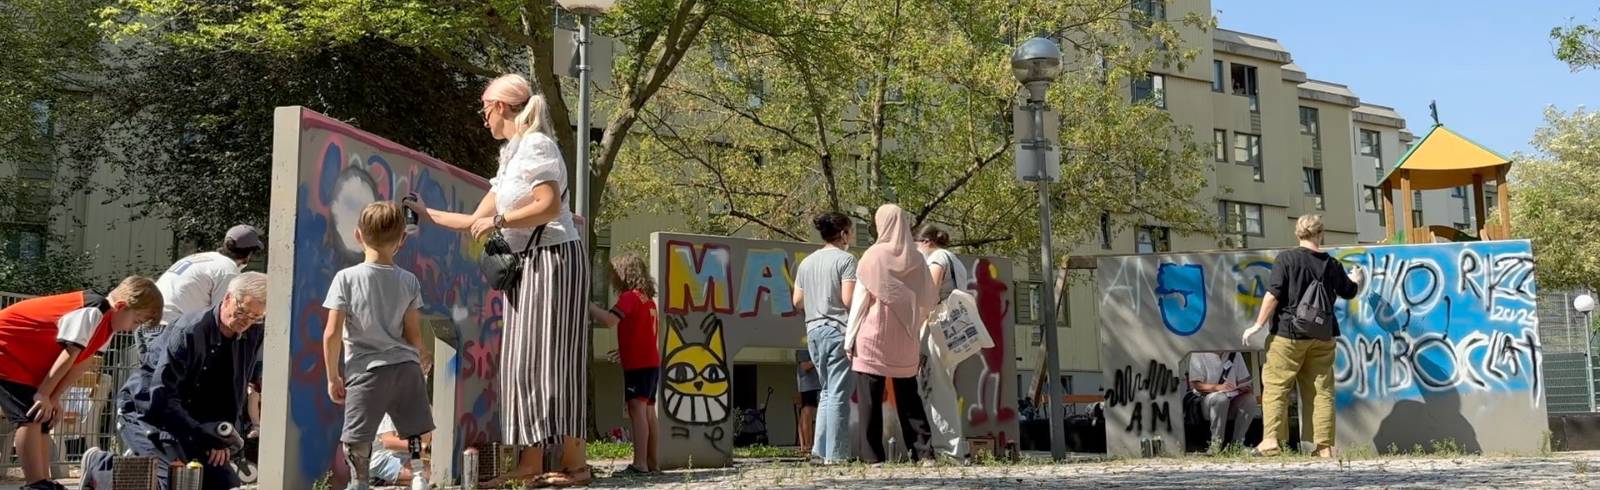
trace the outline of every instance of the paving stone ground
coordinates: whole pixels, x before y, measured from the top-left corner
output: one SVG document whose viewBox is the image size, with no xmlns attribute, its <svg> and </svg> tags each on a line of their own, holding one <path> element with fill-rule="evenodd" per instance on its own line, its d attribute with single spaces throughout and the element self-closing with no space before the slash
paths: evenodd
<svg viewBox="0 0 1600 490">
<path fill-rule="evenodd" d="M 1347 461 L 1325 461 L 1296 458 L 1271 458 L 1262 460 L 1193 458 L 1107 461 L 1054 464 L 1035 463 L 962 467 L 934 467 L 894 466 L 874 469 L 863 466 L 817 468 L 784 462 L 747 462 L 730 469 L 671 472 L 665 475 L 642 478 L 602 478 L 593 486 L 607 488 L 709 489 L 714 488 L 891 488 L 903 489 L 964 488 L 1126 488 L 1155 489 L 1256 488 L 1600 488 L 1600 456 L 1600 452 L 1573 452 L 1534 457 L 1394 457 Z"/>
<path fill-rule="evenodd" d="M 1152 489 L 1262 488 L 1453 488 L 1600 488 L 1600 450 L 1521 457 L 1475 456 L 1449 457 L 1380 457 L 1342 461 L 1327 461 L 1293 457 L 1259 459 L 1190 457 L 1175 459 L 1088 461 L 1054 464 L 1033 460 L 1017 464 L 996 464 L 964 467 L 944 466 L 929 468 L 905 465 L 870 468 L 865 466 L 813 467 L 792 461 L 746 460 L 731 468 L 670 471 L 663 475 L 635 478 L 607 478 L 608 468 L 620 468 L 626 461 L 598 462 L 594 488 L 725 489 L 892 488 L 896 489 L 1127 488 Z M 0 483 L 0 490 L 17 488 L 16 482 Z M 76 482 L 64 481 L 72 489 Z"/>
</svg>

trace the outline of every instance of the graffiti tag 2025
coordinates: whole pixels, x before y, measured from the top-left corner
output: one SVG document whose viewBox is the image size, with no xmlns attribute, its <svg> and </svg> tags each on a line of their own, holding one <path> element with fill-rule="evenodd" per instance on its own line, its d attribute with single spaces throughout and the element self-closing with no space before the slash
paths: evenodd
<svg viewBox="0 0 1600 490">
<path fill-rule="evenodd" d="M 1527 241 L 1493 242 L 1336 248 L 1329 252 L 1347 267 L 1363 266 L 1369 277 L 1354 299 L 1337 301 L 1334 312 L 1342 334 L 1336 338 L 1335 382 L 1339 440 L 1367 443 L 1424 435 L 1438 424 L 1399 424 L 1401 418 L 1452 418 L 1473 429 L 1508 417 L 1544 421 L 1542 374 L 1532 251 Z M 1181 366 L 1190 351 L 1246 351 L 1238 335 L 1251 324 L 1271 283 L 1276 251 L 1247 251 L 1102 258 L 1097 271 L 1105 377 L 1113 383 L 1107 390 L 1108 443 L 1115 454 L 1137 454 L 1137 438 L 1152 435 L 1181 436 L 1181 427 L 1167 428 L 1169 420 L 1183 420 L 1180 399 L 1186 388 L 1169 389 L 1168 366 Z M 1490 450 L 1537 449 L 1538 440 L 1506 430 L 1456 430 L 1452 437 L 1472 437 L 1462 445 Z M 1479 407 L 1475 410 L 1461 410 L 1462 403 Z"/>
</svg>

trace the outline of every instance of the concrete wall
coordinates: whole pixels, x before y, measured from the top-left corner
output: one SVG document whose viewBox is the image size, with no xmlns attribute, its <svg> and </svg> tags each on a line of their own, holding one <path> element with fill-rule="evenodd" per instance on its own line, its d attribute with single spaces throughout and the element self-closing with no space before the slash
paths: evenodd
<svg viewBox="0 0 1600 490">
<path fill-rule="evenodd" d="M 1340 300 L 1335 308 L 1343 336 L 1337 338 L 1336 383 L 1337 440 L 1340 447 L 1410 450 L 1416 445 L 1431 449 L 1433 441 L 1452 440 L 1468 452 L 1538 451 L 1545 442 L 1542 361 L 1536 317 L 1532 251 L 1528 241 L 1341 248 L 1330 252 L 1347 264 L 1366 265 L 1372 277 L 1353 301 Z M 1098 271 L 1100 326 L 1107 391 L 1107 436 L 1109 453 L 1126 456 L 1139 454 L 1141 437 L 1163 437 L 1167 453 L 1181 452 L 1183 423 L 1181 363 L 1188 352 L 1245 350 L 1238 336 L 1254 319 L 1277 251 L 1240 251 L 1101 258 Z"/>
<path fill-rule="evenodd" d="M 657 233 L 652 235 L 652 272 L 658 283 L 664 373 L 657 404 L 662 433 L 660 459 L 665 467 L 731 465 L 736 418 L 732 398 L 736 383 L 732 361 L 745 350 L 772 349 L 787 351 L 804 347 L 803 313 L 790 302 L 793 268 L 818 245 L 708 236 Z M 980 316 L 996 346 L 960 364 L 955 378 L 967 437 L 990 437 L 1002 449 L 1018 435 L 1011 298 L 1012 268 L 1008 260 L 983 257 L 961 257 L 974 274 L 968 289 L 976 293 Z M 767 385 L 777 389 L 767 421 L 781 420 L 794 390 L 793 364 L 758 367 L 757 401 L 764 400 Z M 768 432 L 774 443 L 794 437 L 772 428 Z"/>
<path fill-rule="evenodd" d="M 342 409 L 327 398 L 321 340 L 326 313 L 321 304 L 334 272 L 361 261 L 362 253 L 352 234 L 361 209 L 368 203 L 417 193 L 433 208 L 471 212 L 489 187 L 485 180 L 423 154 L 300 107 L 282 107 L 275 114 L 271 229 L 268 242 L 271 282 L 268 304 L 264 411 L 261 488 L 306 488 L 332 470 L 337 476 L 346 472 L 337 439 L 342 426 Z M 417 275 L 422 287 L 426 333 L 452 334 L 461 341 L 459 353 L 441 343 L 434 343 L 434 443 L 446 456 L 433 459 L 437 482 L 452 474 L 456 457 L 466 445 L 497 441 L 500 433 L 496 400 L 501 304 L 498 293 L 487 288 L 475 261 L 481 249 L 471 238 L 442 228 L 425 226 L 409 239 L 396 258 L 397 264 Z"/>
</svg>

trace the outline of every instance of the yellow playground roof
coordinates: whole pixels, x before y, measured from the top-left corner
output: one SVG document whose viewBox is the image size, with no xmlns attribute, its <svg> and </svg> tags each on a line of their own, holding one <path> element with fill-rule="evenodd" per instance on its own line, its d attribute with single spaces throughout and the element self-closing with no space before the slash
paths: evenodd
<svg viewBox="0 0 1600 490">
<path fill-rule="evenodd" d="M 1387 182 L 1402 170 L 1409 170 L 1410 188 L 1416 190 L 1445 189 L 1474 184 L 1474 174 L 1494 179 L 1496 167 L 1509 165 L 1511 161 L 1505 157 L 1476 143 L 1441 125 L 1436 124 L 1415 144 L 1400 159 L 1383 180 Z"/>
</svg>

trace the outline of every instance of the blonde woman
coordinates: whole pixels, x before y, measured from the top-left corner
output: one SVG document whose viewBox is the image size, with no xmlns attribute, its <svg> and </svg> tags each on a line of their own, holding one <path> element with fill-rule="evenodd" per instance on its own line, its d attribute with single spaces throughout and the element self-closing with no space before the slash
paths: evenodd
<svg viewBox="0 0 1600 490">
<path fill-rule="evenodd" d="M 498 228 L 514 251 L 523 252 L 523 277 L 514 299 L 506 299 L 499 379 L 503 443 L 525 447 L 517 468 L 500 478 L 505 481 L 529 481 L 538 486 L 588 485 L 592 476 L 585 457 L 584 436 L 586 424 L 587 348 L 589 260 L 573 217 L 562 197 L 568 185 L 565 163 L 555 140 L 544 97 L 534 94 L 527 80 L 520 75 L 504 75 L 489 83 L 481 99 L 484 124 L 496 139 L 508 141 L 500 151 L 498 171 L 478 209 L 470 215 L 428 209 L 419 202 L 410 205 L 437 225 L 482 238 Z M 561 444 L 561 467 L 550 473 L 543 473 L 543 446 Z"/>
</svg>

